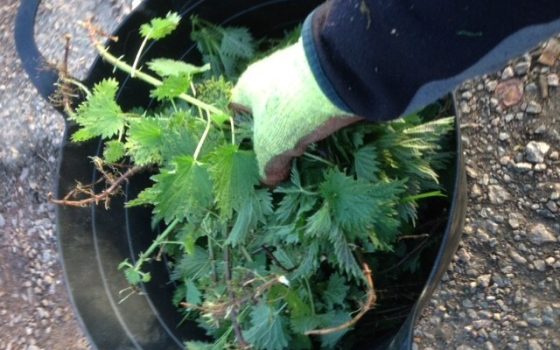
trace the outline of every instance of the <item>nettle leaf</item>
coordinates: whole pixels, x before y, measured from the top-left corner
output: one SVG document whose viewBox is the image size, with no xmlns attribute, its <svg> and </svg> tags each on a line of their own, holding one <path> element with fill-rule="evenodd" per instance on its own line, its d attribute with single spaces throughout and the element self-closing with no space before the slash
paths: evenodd
<svg viewBox="0 0 560 350">
<path fill-rule="evenodd" d="M 174 31 L 180 22 L 181 18 L 176 12 L 169 12 L 165 18 L 154 18 L 148 23 L 141 25 L 140 30 L 141 36 L 147 39 L 152 40 L 159 40 L 165 37 Z"/>
<path fill-rule="evenodd" d="M 356 151 L 354 160 L 354 164 L 357 177 L 361 179 L 373 182 L 378 181 L 378 175 L 380 163 L 377 159 L 377 151 L 374 145 L 370 144 L 360 148 Z"/>
<path fill-rule="evenodd" d="M 231 218 L 233 210 L 241 210 L 245 201 L 250 200 L 252 193 L 254 193 L 254 186 L 259 183 L 259 175 L 255 156 L 253 152 L 240 150 L 234 145 L 226 145 L 218 148 L 210 155 L 209 164 L 211 164 L 209 171 L 214 185 L 214 192 L 216 204 L 219 208 L 223 218 Z"/>
<path fill-rule="evenodd" d="M 335 273 L 330 276 L 327 287 L 323 294 L 323 299 L 327 306 L 327 309 L 333 309 L 334 305 L 345 306 L 345 299 L 350 288 L 347 283 L 344 277 L 337 273 Z"/>
<path fill-rule="evenodd" d="M 167 125 L 167 120 L 160 118 L 138 118 L 130 120 L 129 127 L 127 131 L 127 140 L 125 146 L 134 161 L 136 165 L 144 165 L 162 162 L 161 161 L 161 149 Z"/>
<path fill-rule="evenodd" d="M 91 95 L 87 100 L 80 104 L 76 111 L 75 120 L 82 128 L 72 136 L 72 141 L 85 141 L 95 137 L 110 138 L 123 130 L 125 126 L 125 120 L 120 106 L 116 103 L 115 98 L 118 88 L 118 83 L 114 78 L 109 78 L 103 80 L 95 85 Z"/>
<path fill-rule="evenodd" d="M 348 275 L 353 277 L 358 280 L 362 280 L 363 276 L 362 272 L 356 260 L 345 236 L 343 231 L 336 226 L 332 228 L 330 235 L 330 240 L 333 245 L 334 251 L 335 263 L 341 271 L 345 272 Z"/>
<path fill-rule="evenodd" d="M 181 219 L 198 212 L 203 212 L 212 204 L 212 186 L 206 166 L 200 162 L 194 161 L 190 155 L 176 158 L 171 167 L 162 169 L 160 173 L 151 177 L 155 182 L 153 188 L 156 193 L 154 213 L 158 220 L 162 219 L 167 223 L 171 222 L 174 218 Z"/>
<path fill-rule="evenodd" d="M 224 77 L 220 76 L 221 77 L 213 77 L 204 81 L 203 83 L 197 84 L 196 89 L 198 98 L 207 103 L 210 103 L 222 110 L 227 110 L 230 102 L 231 95 L 231 91 L 233 88 L 232 82 L 228 81 Z"/>
<path fill-rule="evenodd" d="M 115 163 L 124 157 L 126 151 L 125 147 L 123 143 L 117 140 L 112 140 L 105 143 L 105 147 L 103 153 L 103 157 L 105 161 L 111 163 Z"/>
<path fill-rule="evenodd" d="M 347 312 L 337 310 L 320 316 L 321 322 L 321 327 L 326 328 L 335 327 L 351 320 L 351 315 Z M 350 330 L 346 329 L 344 330 L 330 334 L 321 336 L 321 347 L 325 349 L 333 349 L 341 338 Z"/>
<path fill-rule="evenodd" d="M 307 219 L 306 229 L 305 231 L 306 235 L 313 237 L 321 237 L 326 236 L 331 229 L 332 225 L 331 217 L 329 208 L 327 204 L 325 203 L 314 214 Z"/>
<path fill-rule="evenodd" d="M 183 254 L 179 262 L 175 267 L 171 274 L 171 280 L 178 280 L 187 279 L 194 280 L 203 276 L 207 275 L 210 269 L 210 261 L 208 253 L 206 249 L 196 246 L 192 254 Z"/>
<path fill-rule="evenodd" d="M 150 96 L 156 98 L 159 102 L 167 99 L 173 99 L 179 96 L 184 93 L 190 88 L 191 80 L 191 76 L 186 74 L 181 74 L 179 75 L 172 75 L 167 77 L 163 80 L 161 85 L 157 87 L 150 92 Z"/>
<path fill-rule="evenodd" d="M 360 180 L 356 180 L 344 174 L 338 170 L 329 170 L 325 177 L 325 181 L 321 184 L 320 189 L 321 194 L 325 199 L 329 206 L 333 221 L 341 226 L 342 228 L 354 231 L 364 230 L 371 221 L 374 210 L 374 206 L 379 205 L 376 202 L 377 198 L 372 197 L 372 184 Z"/>
<path fill-rule="evenodd" d="M 220 52 L 222 55 L 247 59 L 251 59 L 255 54 L 254 45 L 254 41 L 250 33 L 247 28 L 235 27 L 229 27 L 224 29 L 220 47 Z"/>
<path fill-rule="evenodd" d="M 190 76 L 210 70 L 210 65 L 208 64 L 200 67 L 181 61 L 170 59 L 164 58 L 152 59 L 148 64 L 147 64 L 149 68 L 157 74 L 162 77 L 178 76 L 185 75 Z"/>
<path fill-rule="evenodd" d="M 287 347 L 291 338 L 287 330 L 285 317 L 281 315 L 267 304 L 261 301 L 260 303 L 255 306 L 251 307 L 251 320 L 252 326 L 244 332 L 245 339 L 253 346 L 257 349 L 276 350 L 281 350 Z"/>
<path fill-rule="evenodd" d="M 193 281 L 194 280 L 188 279 L 185 284 L 186 288 L 186 299 L 188 303 L 195 305 L 199 305 L 202 301 L 202 294 Z"/>
</svg>

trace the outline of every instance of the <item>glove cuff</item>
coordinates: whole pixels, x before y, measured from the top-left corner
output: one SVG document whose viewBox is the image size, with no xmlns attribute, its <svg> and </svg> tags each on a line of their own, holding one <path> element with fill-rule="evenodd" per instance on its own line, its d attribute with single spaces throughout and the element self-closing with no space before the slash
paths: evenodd
<svg viewBox="0 0 560 350">
<path fill-rule="evenodd" d="M 326 74 L 321 65 L 314 41 L 313 28 L 313 17 L 316 12 L 316 10 L 309 14 L 304 22 L 302 29 L 302 38 L 301 38 L 306 59 L 313 75 L 318 85 L 325 96 L 339 109 L 349 114 L 353 114 L 348 105 L 343 101 L 326 75 Z"/>
</svg>

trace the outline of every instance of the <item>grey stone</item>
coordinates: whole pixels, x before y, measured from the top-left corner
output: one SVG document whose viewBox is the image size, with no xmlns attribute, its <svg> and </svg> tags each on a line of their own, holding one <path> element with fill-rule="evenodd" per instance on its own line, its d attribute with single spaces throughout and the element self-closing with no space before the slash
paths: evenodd
<svg viewBox="0 0 560 350">
<path fill-rule="evenodd" d="M 0 214 L 0 228 L 4 227 L 5 225 L 5 220 L 2 214 Z"/>
<path fill-rule="evenodd" d="M 504 141 L 508 140 L 510 137 L 510 135 L 508 133 L 504 132 L 500 132 L 498 136 L 499 140 Z"/>
<path fill-rule="evenodd" d="M 529 339 L 528 342 L 527 349 L 530 350 L 542 350 L 542 348 L 536 339 Z"/>
<path fill-rule="evenodd" d="M 532 164 L 525 162 L 518 162 L 514 164 L 514 168 L 519 172 L 526 172 L 532 170 Z"/>
<path fill-rule="evenodd" d="M 529 162 L 536 163 L 542 163 L 547 152 L 549 151 L 550 147 L 547 143 L 543 142 L 530 141 L 525 148 L 525 154 L 526 158 Z"/>
<path fill-rule="evenodd" d="M 508 191 L 501 186 L 499 185 L 489 185 L 488 188 L 489 194 L 488 192 L 489 199 L 492 204 L 502 204 L 507 201 L 511 200 L 511 196 Z"/>
<path fill-rule="evenodd" d="M 542 111 L 542 106 L 538 103 L 535 101 L 530 101 L 527 106 L 525 111 L 529 114 L 540 114 Z"/>
<path fill-rule="evenodd" d="M 527 263 L 527 259 L 522 256 L 516 251 L 514 249 L 510 249 L 509 255 L 513 260 L 515 262 L 523 265 Z"/>
<path fill-rule="evenodd" d="M 546 265 L 545 261 L 541 259 L 538 259 L 533 261 L 533 264 L 538 271 L 542 271 L 541 272 L 546 270 Z"/>
<path fill-rule="evenodd" d="M 514 68 L 516 74 L 519 75 L 525 75 L 528 71 L 530 67 L 530 62 L 526 61 L 522 61 L 522 62 L 517 63 Z"/>
<path fill-rule="evenodd" d="M 503 71 L 501 77 L 502 80 L 506 80 L 512 78 L 514 75 L 514 71 L 512 67 L 511 66 L 507 66 Z"/>
<path fill-rule="evenodd" d="M 543 224 L 538 223 L 532 226 L 528 231 L 529 235 L 529 240 L 533 243 L 539 245 L 545 243 L 555 242 L 558 240 L 551 231 Z"/>
<path fill-rule="evenodd" d="M 555 87 L 559 85 L 559 79 L 558 75 L 553 73 L 554 74 L 551 74 L 547 75 L 547 82 L 548 86 Z"/>
<path fill-rule="evenodd" d="M 480 286 L 485 288 L 489 286 L 492 276 L 492 274 L 483 274 L 485 275 L 481 275 L 477 278 L 477 282 Z"/>
</svg>

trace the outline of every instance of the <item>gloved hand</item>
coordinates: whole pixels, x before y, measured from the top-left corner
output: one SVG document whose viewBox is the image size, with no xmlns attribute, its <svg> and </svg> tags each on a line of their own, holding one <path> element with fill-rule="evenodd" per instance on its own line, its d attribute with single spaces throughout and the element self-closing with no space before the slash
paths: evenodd
<svg viewBox="0 0 560 350">
<path fill-rule="evenodd" d="M 325 96 L 315 79 L 306 58 L 301 38 L 297 43 L 279 51 L 251 65 L 241 76 L 232 93 L 232 109 L 251 111 L 254 121 L 254 147 L 263 183 L 273 186 L 277 184 L 288 176 L 292 158 L 303 154 L 309 144 L 325 138 L 337 130 L 362 119 L 338 108 Z"/>
</svg>

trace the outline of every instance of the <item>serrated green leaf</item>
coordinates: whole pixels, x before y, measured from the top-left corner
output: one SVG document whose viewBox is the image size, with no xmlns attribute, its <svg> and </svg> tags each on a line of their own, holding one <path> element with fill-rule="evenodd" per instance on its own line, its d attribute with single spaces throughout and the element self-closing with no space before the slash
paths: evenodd
<svg viewBox="0 0 560 350">
<path fill-rule="evenodd" d="M 370 144 L 360 148 L 356 151 L 355 155 L 354 164 L 357 177 L 364 180 L 373 182 L 378 181 L 379 163 L 377 159 L 377 151 L 374 145 Z"/>
<path fill-rule="evenodd" d="M 306 278 L 314 273 L 317 269 L 319 265 L 318 255 L 319 251 L 319 245 L 317 240 L 313 240 L 306 248 L 305 253 L 298 267 L 292 274 L 291 280 L 292 279 Z"/>
<path fill-rule="evenodd" d="M 256 349 L 277 350 L 285 349 L 288 345 L 290 340 L 290 336 L 286 328 L 286 322 L 285 317 L 281 315 L 264 302 L 261 302 L 255 306 L 251 307 L 251 322 L 252 326 L 244 332 L 245 339 Z"/>
<path fill-rule="evenodd" d="M 351 320 L 351 317 L 348 312 L 340 311 L 338 310 L 319 316 L 321 320 L 321 327 L 326 328 L 335 327 L 340 325 Z M 336 346 L 339 341 L 350 329 L 346 329 L 344 330 L 330 334 L 321 336 L 321 347 L 325 349 L 332 349 Z"/>
<path fill-rule="evenodd" d="M 215 106 L 221 110 L 227 110 L 230 102 L 233 85 L 231 81 L 226 80 L 222 75 L 218 77 L 213 77 L 204 81 L 196 86 L 197 97 L 204 102 L 209 103 Z"/>
<path fill-rule="evenodd" d="M 186 299 L 188 303 L 195 305 L 199 305 L 202 301 L 202 294 L 195 284 L 194 283 L 192 279 L 188 279 L 185 284 L 186 288 Z"/>
<path fill-rule="evenodd" d="M 167 124 L 166 120 L 159 118 L 138 118 L 130 121 L 129 129 L 127 131 L 127 139 L 125 146 L 135 163 L 137 165 L 141 166 L 151 164 L 162 163 L 161 150 Z"/>
<path fill-rule="evenodd" d="M 210 65 L 208 64 L 199 67 L 185 62 L 171 59 L 164 58 L 152 59 L 148 64 L 147 64 L 149 68 L 157 74 L 162 77 L 179 76 L 185 75 L 190 76 L 204 72 L 210 70 Z"/>
<path fill-rule="evenodd" d="M 332 225 L 331 216 L 328 204 L 323 204 L 319 210 L 318 210 L 312 215 L 307 219 L 305 234 L 312 237 L 322 237 L 327 235 L 331 229 Z"/>
<path fill-rule="evenodd" d="M 175 267 L 171 274 L 171 279 L 176 280 L 181 280 L 186 279 L 195 280 L 207 274 L 209 270 L 210 266 L 210 262 L 207 250 L 196 245 L 193 254 L 187 254 L 183 255 L 178 263 Z"/>
<path fill-rule="evenodd" d="M 169 76 L 163 79 L 162 84 L 158 86 L 150 92 L 150 96 L 154 98 L 159 101 L 161 101 L 173 99 L 188 91 L 190 87 L 191 81 L 191 77 L 186 74 L 181 74 L 179 75 L 175 75 Z"/>
<path fill-rule="evenodd" d="M 366 229 L 368 223 L 372 222 L 374 211 L 374 206 L 379 204 L 372 195 L 372 185 L 361 180 L 356 180 L 344 174 L 338 170 L 330 170 L 325 176 L 325 180 L 320 187 L 320 192 L 325 199 L 331 212 L 333 221 L 338 224 L 343 228 L 352 231 L 357 231 Z"/>
<path fill-rule="evenodd" d="M 140 273 L 134 269 L 132 268 L 129 268 L 125 269 L 125 276 L 129 284 L 133 285 L 137 285 L 138 284 L 142 281 L 142 277 Z"/>
<path fill-rule="evenodd" d="M 111 163 L 117 162 L 124 157 L 126 151 L 123 143 L 117 140 L 113 140 L 105 143 L 105 147 L 103 153 L 104 161 Z"/>
<path fill-rule="evenodd" d="M 197 341 L 189 341 L 185 343 L 185 345 L 187 350 L 215 350 L 215 344 Z"/>
<path fill-rule="evenodd" d="M 93 92 L 87 100 L 80 104 L 76 111 L 74 119 L 81 128 L 72 137 L 73 141 L 84 141 L 95 137 L 110 138 L 123 130 L 125 125 L 125 120 L 120 106 L 116 103 L 115 98 L 118 88 L 118 82 L 112 78 L 108 78 L 101 81 L 94 86 Z"/>
<path fill-rule="evenodd" d="M 353 277 L 357 280 L 362 280 L 363 276 L 362 272 L 356 260 L 350 247 L 349 246 L 343 231 L 339 228 L 333 227 L 330 234 L 330 240 L 333 245 L 334 249 L 335 264 L 338 266 L 339 270 L 345 272 L 349 276 Z"/>
<path fill-rule="evenodd" d="M 347 283 L 345 279 L 339 273 L 333 273 L 329 278 L 328 282 L 327 287 L 322 296 L 325 303 L 328 309 L 333 309 L 335 305 L 341 306 L 345 306 L 345 299 L 350 288 Z"/>
<path fill-rule="evenodd" d="M 140 30 L 141 36 L 147 39 L 152 40 L 159 40 L 165 37 L 173 32 L 176 28 L 180 22 L 181 18 L 176 12 L 170 12 L 163 18 L 154 18 L 148 23 L 141 25 Z"/>
<path fill-rule="evenodd" d="M 214 187 L 214 193 L 216 204 L 219 208 L 222 216 L 225 219 L 231 218 L 233 210 L 241 210 L 245 201 L 249 200 L 254 192 L 254 186 L 259 183 L 259 175 L 255 156 L 253 152 L 240 150 L 234 145 L 227 145 L 217 148 L 210 156 L 210 174 Z"/>
<path fill-rule="evenodd" d="M 158 195 L 158 191 L 152 187 L 148 187 L 138 194 L 137 198 L 131 200 L 126 203 L 126 207 L 132 207 L 144 205 L 155 205 Z"/>
<path fill-rule="evenodd" d="M 238 211 L 236 219 L 234 224 L 227 239 L 226 238 L 226 243 L 231 245 L 234 247 L 245 243 L 245 239 L 249 233 L 249 231 L 255 223 L 253 216 L 253 203 L 248 200 L 242 205 L 241 210 Z"/>
<path fill-rule="evenodd" d="M 151 178 L 156 182 L 153 187 L 157 194 L 155 201 L 154 213 L 157 219 L 163 219 L 167 224 L 175 219 L 182 219 L 190 215 L 197 213 L 205 212 L 212 202 L 212 185 L 205 165 L 195 161 L 189 156 L 177 157 L 171 167 L 163 169 L 156 175 Z"/>
<path fill-rule="evenodd" d="M 227 27 L 222 32 L 222 38 L 220 48 L 221 55 L 226 56 L 243 58 L 248 60 L 254 56 L 254 41 L 250 33 L 247 28 L 237 27 Z"/>
</svg>

